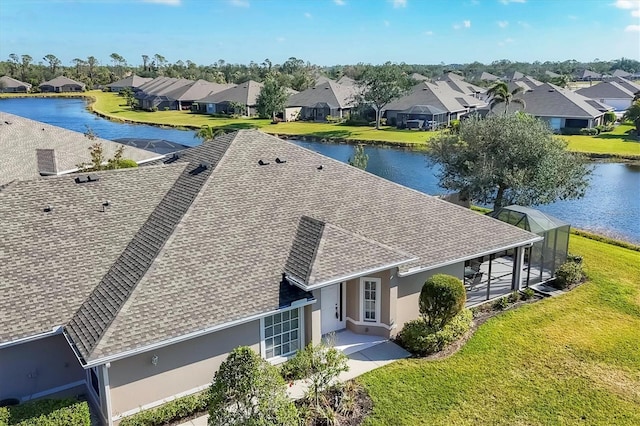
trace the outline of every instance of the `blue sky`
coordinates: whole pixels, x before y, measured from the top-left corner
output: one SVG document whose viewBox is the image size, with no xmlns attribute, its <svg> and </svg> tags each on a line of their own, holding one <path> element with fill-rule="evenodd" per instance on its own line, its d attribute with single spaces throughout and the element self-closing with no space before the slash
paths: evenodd
<svg viewBox="0 0 640 426">
<path fill-rule="evenodd" d="M 0 0 L 0 57 L 5 61 L 10 53 L 30 54 L 37 63 L 45 54 L 53 53 L 68 66 L 73 58 L 92 55 L 107 64 L 111 53 L 119 53 L 132 65 L 141 64 L 141 54 L 161 54 L 171 62 L 190 60 L 199 64 L 209 64 L 221 59 L 235 63 L 261 62 L 267 57 L 274 63 L 280 63 L 292 56 L 321 65 L 396 62 L 428 64 L 446 63 L 489 62 L 500 59 L 523 61 L 616 59 L 622 57 L 640 59 L 640 0 L 634 0 L 379 0 L 29 0 Z"/>
</svg>

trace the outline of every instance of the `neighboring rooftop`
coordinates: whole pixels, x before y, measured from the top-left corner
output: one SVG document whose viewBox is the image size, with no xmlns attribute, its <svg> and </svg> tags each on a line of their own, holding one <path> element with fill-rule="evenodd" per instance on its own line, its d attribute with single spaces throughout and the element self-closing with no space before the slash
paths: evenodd
<svg viewBox="0 0 640 426">
<path fill-rule="evenodd" d="M 67 85 L 77 85 L 83 88 L 87 86 L 84 83 L 76 81 L 64 76 L 59 76 L 52 79 L 53 80 L 46 81 L 40 84 L 39 87 L 47 86 L 56 87 L 61 87 Z"/>
<path fill-rule="evenodd" d="M 408 94 L 396 100 L 385 106 L 384 110 L 395 110 L 404 111 L 411 107 L 418 105 L 428 105 L 451 113 L 463 111 L 470 107 L 480 107 L 486 105 L 486 103 L 472 96 L 461 93 L 452 89 L 446 84 L 438 84 L 425 81 L 414 86 Z"/>
<path fill-rule="evenodd" d="M 25 88 L 27 91 L 31 89 L 32 85 L 28 83 L 25 83 L 9 76 L 2 76 L 0 79 L 0 93 L 4 89 L 10 89 Z"/>
<path fill-rule="evenodd" d="M 234 102 L 250 106 L 256 105 L 257 98 L 264 84 L 250 80 L 216 93 L 212 93 L 198 101 L 202 103 L 227 103 Z"/>
<path fill-rule="evenodd" d="M 589 87 L 579 89 L 574 92 L 593 99 L 632 99 L 635 93 L 615 81 L 604 81 L 600 83 Z"/>
<path fill-rule="evenodd" d="M 102 361 L 110 357 L 254 316 L 313 297 L 301 288 L 341 280 L 346 276 L 398 265 L 403 273 L 460 261 L 508 247 L 534 241 L 537 236 L 504 223 L 407 188 L 258 131 L 243 130 L 187 150 L 158 165 L 96 173 L 97 181 L 76 184 L 72 175 L 17 182 L 0 191 L 0 217 L 6 226 L 0 244 L 0 305 L 13 308 L 0 310 L 0 344 L 46 332 L 62 324 L 85 364 Z M 296 285 L 282 279 L 285 272 Z M 275 157 L 287 161 L 276 164 Z"/>
<path fill-rule="evenodd" d="M 138 88 L 144 84 L 152 80 L 152 78 L 148 78 L 142 77 L 133 74 L 118 81 L 108 84 L 107 87 L 114 89 L 119 89 L 128 87 L 131 88 Z"/>
<path fill-rule="evenodd" d="M 289 97 L 286 107 L 314 107 L 315 105 L 324 103 L 333 108 L 349 108 L 354 105 L 357 88 L 353 86 L 342 85 L 330 80 L 318 85 L 300 92 Z"/>
<path fill-rule="evenodd" d="M 39 122 L 4 112 L 0 112 L 0 177 L 0 185 L 16 180 L 34 179 L 40 177 L 41 173 L 49 175 L 68 173 L 77 169 L 77 165 L 91 160 L 89 147 L 97 142 L 102 143 L 105 155 L 111 158 L 120 144 L 104 139 L 89 140 L 84 134 Z M 160 157 L 156 153 L 132 147 L 126 147 L 124 151 L 124 157 L 140 162 Z"/>
</svg>

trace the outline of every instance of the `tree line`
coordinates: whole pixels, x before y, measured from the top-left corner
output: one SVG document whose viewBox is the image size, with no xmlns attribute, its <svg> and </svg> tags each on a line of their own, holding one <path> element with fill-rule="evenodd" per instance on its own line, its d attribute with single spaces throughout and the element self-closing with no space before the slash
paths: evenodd
<svg viewBox="0 0 640 426">
<path fill-rule="evenodd" d="M 61 75 L 83 82 L 91 89 L 114 82 L 132 73 L 145 77 L 154 77 L 162 76 L 195 80 L 201 79 L 213 82 L 238 84 L 251 80 L 262 82 L 269 76 L 274 76 L 280 85 L 299 91 L 304 90 L 314 85 L 316 78 L 323 75 L 333 79 L 338 79 L 345 76 L 358 81 L 365 75 L 368 65 L 362 63 L 350 65 L 319 66 L 292 56 L 281 64 L 274 63 L 268 58 L 259 63 L 252 61 L 248 64 L 227 63 L 223 58 L 209 65 L 199 65 L 189 60 L 170 62 L 162 55 L 157 53 L 152 55 L 142 54 L 137 65 L 117 53 L 112 53 L 107 61 L 100 61 L 94 56 L 74 58 L 69 64 L 65 64 L 53 54 L 48 54 L 40 59 L 24 54 L 11 53 L 6 60 L 0 61 L 0 75 L 7 75 L 37 87 L 42 82 Z M 576 60 L 536 62 L 515 62 L 504 59 L 485 64 L 478 62 L 466 64 L 398 64 L 405 74 L 419 73 L 427 77 L 435 77 L 451 71 L 470 76 L 484 71 L 500 76 L 518 71 L 546 81 L 545 70 L 567 75 L 586 68 L 599 73 L 606 73 L 619 69 L 632 73 L 640 70 L 640 62 L 632 59 L 624 58 L 606 61 L 597 58 L 589 62 L 581 62 Z"/>
</svg>

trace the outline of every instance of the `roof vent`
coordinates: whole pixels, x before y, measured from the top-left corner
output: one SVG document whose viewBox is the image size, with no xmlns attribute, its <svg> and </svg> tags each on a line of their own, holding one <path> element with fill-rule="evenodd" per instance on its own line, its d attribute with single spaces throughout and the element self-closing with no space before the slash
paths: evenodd
<svg viewBox="0 0 640 426">
<path fill-rule="evenodd" d="M 102 212 L 106 212 L 107 207 L 109 207 L 111 205 L 109 200 L 105 200 L 102 204 Z"/>
<path fill-rule="evenodd" d="M 324 166 L 323 165 L 319 165 L 317 168 L 317 170 L 323 170 L 324 168 Z"/>
<path fill-rule="evenodd" d="M 53 206 L 49 205 L 48 205 L 43 209 L 45 213 L 46 212 L 52 212 L 53 210 Z"/>
<path fill-rule="evenodd" d="M 286 160 L 283 160 L 278 157 L 278 158 L 275 159 L 275 162 L 278 164 L 282 164 L 286 163 Z"/>
<path fill-rule="evenodd" d="M 91 182 L 95 182 L 99 180 L 99 176 L 94 174 L 91 174 L 87 176 L 88 181 Z"/>
<path fill-rule="evenodd" d="M 265 166 L 271 164 L 268 162 L 264 162 L 261 158 L 258 162 L 259 165 L 261 166 Z"/>
<path fill-rule="evenodd" d="M 173 153 L 171 158 L 174 160 L 177 160 L 183 157 L 184 155 L 184 153 L 182 152 L 176 152 L 174 153 Z"/>
<path fill-rule="evenodd" d="M 79 176 L 75 178 L 75 181 L 77 184 L 89 182 L 88 176 Z"/>
<path fill-rule="evenodd" d="M 199 168 L 206 170 L 211 168 L 211 163 L 204 161 L 199 164 Z"/>
</svg>

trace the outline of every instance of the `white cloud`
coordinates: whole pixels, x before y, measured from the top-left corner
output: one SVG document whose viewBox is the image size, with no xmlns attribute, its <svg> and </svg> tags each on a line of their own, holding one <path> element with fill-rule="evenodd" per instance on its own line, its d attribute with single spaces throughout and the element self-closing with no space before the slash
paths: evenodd
<svg viewBox="0 0 640 426">
<path fill-rule="evenodd" d="M 390 25 L 390 22 L 386 20 L 382 21 L 384 22 L 384 26 L 387 27 L 391 26 Z"/>
<path fill-rule="evenodd" d="M 304 13 L 304 16 L 309 19 L 313 17 L 312 16 L 309 12 L 305 12 L 307 13 Z"/>
<path fill-rule="evenodd" d="M 247 0 L 230 0 L 230 4 L 233 6 L 238 7 L 242 7 L 246 8 L 250 6 L 249 1 Z"/>
<path fill-rule="evenodd" d="M 464 19 L 463 24 L 465 28 L 470 28 L 471 26 L 471 21 L 469 20 L 465 20 Z"/>
<path fill-rule="evenodd" d="M 511 3 L 524 3 L 527 1 L 525 0 L 500 0 L 501 3 L 505 5 L 507 5 Z"/>
<path fill-rule="evenodd" d="M 407 0 L 391 0 L 392 3 L 394 8 L 402 8 L 406 7 L 407 4 Z"/>
<path fill-rule="evenodd" d="M 518 21 L 518 25 L 519 25 L 524 28 L 531 28 L 531 25 L 528 23 L 524 21 Z"/>
<path fill-rule="evenodd" d="M 640 9 L 636 9 L 638 10 L 633 10 L 632 12 L 632 16 L 635 17 L 640 17 Z"/>
<path fill-rule="evenodd" d="M 631 10 L 631 15 L 634 17 L 640 17 L 640 0 L 617 0 L 613 5 L 620 9 L 627 10 Z"/>
<path fill-rule="evenodd" d="M 508 25 L 509 24 L 508 21 L 498 21 L 497 24 L 500 28 L 506 28 Z"/>
<path fill-rule="evenodd" d="M 433 31 L 432 31 L 428 30 L 430 31 L 426 31 L 425 30 L 424 35 L 431 36 L 434 34 Z"/>
<path fill-rule="evenodd" d="M 640 32 L 640 25 L 628 25 L 625 29 L 626 32 Z"/>
<path fill-rule="evenodd" d="M 333 0 L 336 5 L 341 6 L 343 6 L 347 3 L 343 0 Z"/>
<path fill-rule="evenodd" d="M 172 6 L 177 6 L 181 5 L 181 0 L 142 0 L 143 2 L 148 3 L 160 4 Z"/>
</svg>

